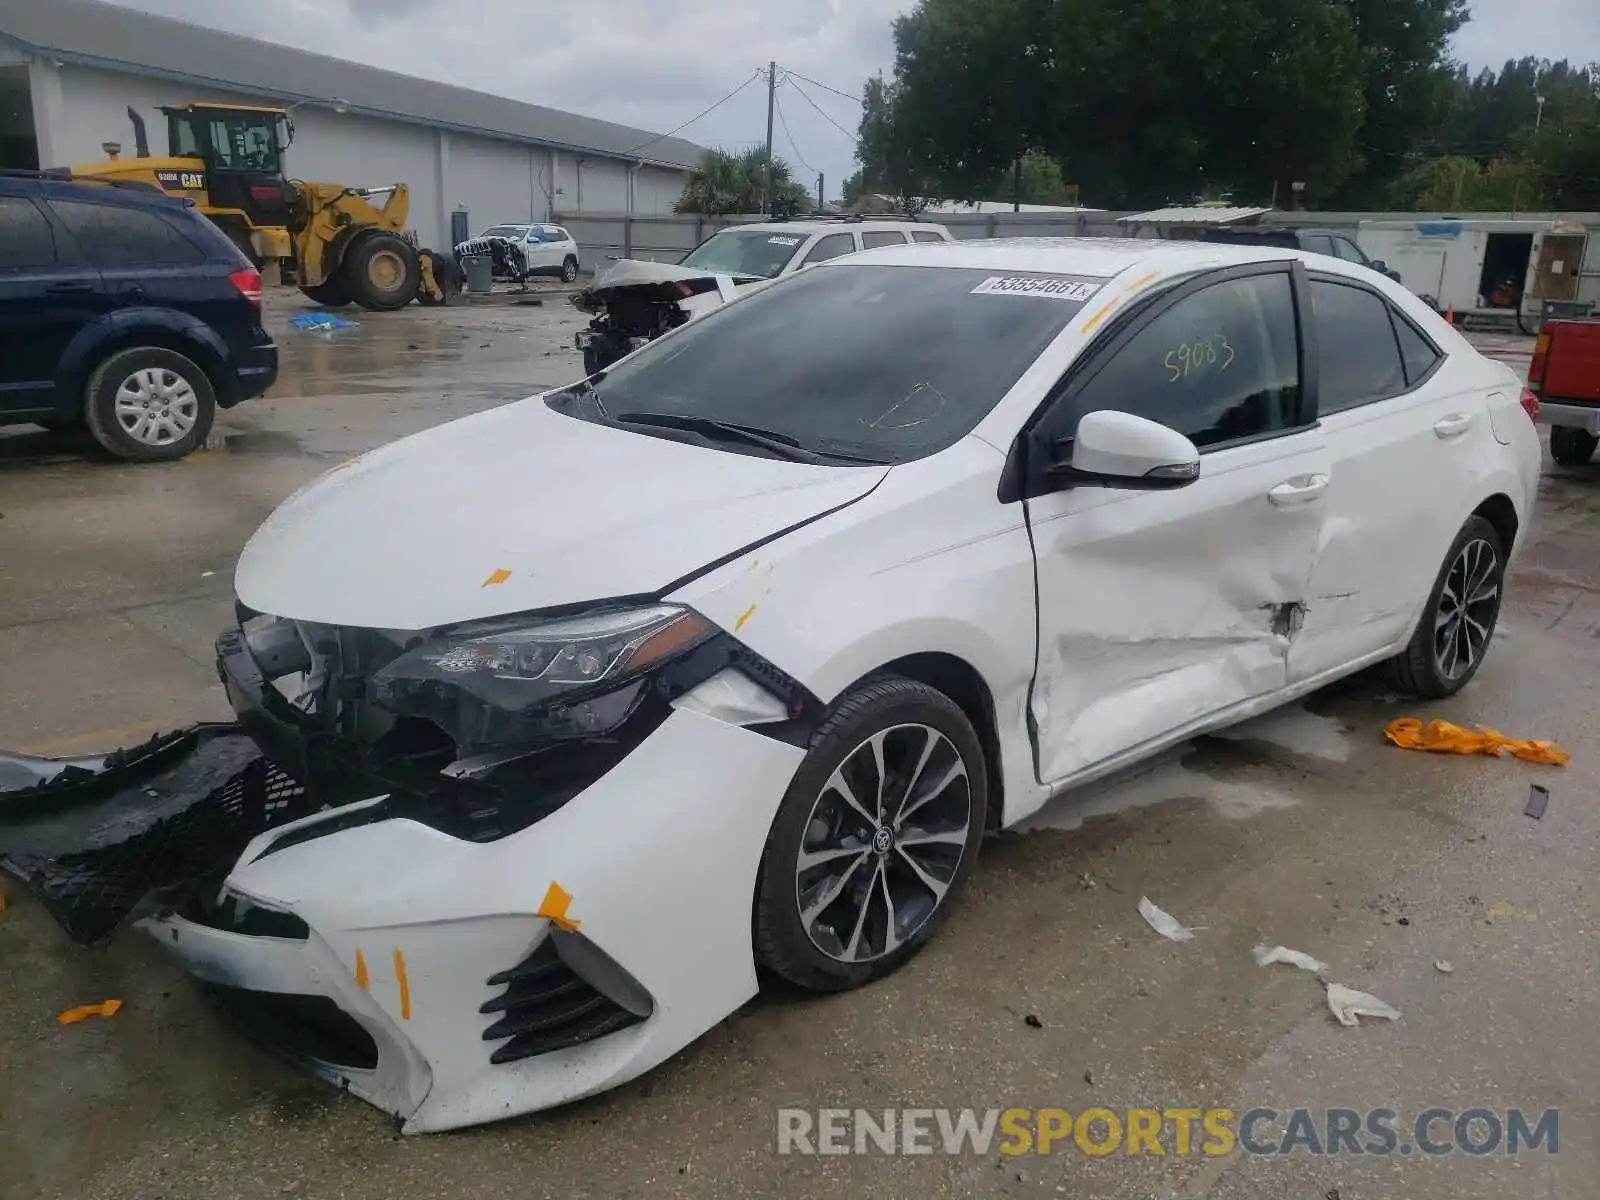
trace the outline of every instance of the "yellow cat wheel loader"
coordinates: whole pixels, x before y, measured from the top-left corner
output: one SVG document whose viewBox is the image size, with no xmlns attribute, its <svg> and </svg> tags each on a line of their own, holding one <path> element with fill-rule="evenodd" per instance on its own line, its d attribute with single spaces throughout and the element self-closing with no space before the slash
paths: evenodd
<svg viewBox="0 0 1600 1200">
<path fill-rule="evenodd" d="M 418 247 L 405 227 L 409 212 L 409 189 L 404 182 L 372 189 L 286 178 L 283 169 L 284 154 L 294 135 L 287 109 L 192 103 L 160 109 L 168 120 L 168 157 L 151 156 L 143 117 L 131 107 L 137 154 L 69 168 L 71 174 L 144 183 L 192 201 L 258 265 L 276 260 L 310 298 L 323 307 L 354 303 L 373 311 L 395 310 L 415 300 L 427 305 L 447 303 L 460 287 L 454 257 Z"/>
</svg>

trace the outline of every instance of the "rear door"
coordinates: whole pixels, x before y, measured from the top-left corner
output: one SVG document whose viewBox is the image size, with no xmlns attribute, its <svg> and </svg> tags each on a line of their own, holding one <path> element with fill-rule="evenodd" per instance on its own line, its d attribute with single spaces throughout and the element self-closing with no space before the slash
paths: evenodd
<svg viewBox="0 0 1600 1200">
<path fill-rule="evenodd" d="M 1201 477 L 1188 487 L 1158 492 L 1075 485 L 1025 502 L 1035 552 L 1039 627 L 1038 659 L 1031 705 L 1040 781 L 1053 785 L 1286 685 L 1289 638 L 1308 593 L 1323 522 L 1329 460 L 1321 433 L 1308 416 L 1297 330 L 1296 263 L 1284 262 L 1220 272 L 1182 286 L 1137 318 L 1067 382 L 1041 420 L 1048 441 L 1071 437 L 1083 413 L 1112 408 L 1160 422 L 1188 436 L 1201 451 Z"/>
<path fill-rule="evenodd" d="M 183 230 L 178 213 L 169 214 L 153 206 L 103 202 L 92 197 L 66 199 L 58 195 L 50 200 L 51 208 L 101 275 L 112 304 L 119 308 L 151 307 L 180 310 L 210 324 L 220 324 L 234 315 L 231 303 L 239 299 L 237 291 L 227 282 L 228 264 L 210 263 L 211 253 Z"/>
<path fill-rule="evenodd" d="M 1318 412 L 1331 461 L 1327 525 L 1303 625 L 1290 652 L 1291 682 L 1305 682 L 1379 653 L 1407 637 L 1455 535 L 1467 500 L 1463 494 L 1474 439 L 1492 436 L 1485 393 L 1440 386 L 1435 380 L 1444 361 L 1441 350 L 1375 290 L 1346 277 L 1311 275 L 1310 284 Z"/>
<path fill-rule="evenodd" d="M 46 412 L 56 406 L 56 374 L 68 345 L 82 329 L 105 314 L 109 306 L 99 273 L 84 263 L 73 242 L 40 205 L 20 188 L 0 180 L 0 348 L 0 413 Z"/>
</svg>

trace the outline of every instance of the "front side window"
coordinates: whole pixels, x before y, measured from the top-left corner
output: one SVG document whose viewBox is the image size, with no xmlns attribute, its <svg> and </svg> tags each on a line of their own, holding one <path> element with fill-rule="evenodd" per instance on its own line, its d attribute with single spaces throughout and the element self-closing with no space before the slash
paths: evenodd
<svg viewBox="0 0 1600 1200">
<path fill-rule="evenodd" d="M 829 235 L 818 240 L 806 255 L 802 265 L 807 265 L 824 262 L 855 252 L 856 248 L 852 234 L 845 233 Z"/>
<path fill-rule="evenodd" d="M 0 269 L 34 268 L 55 265 L 57 258 L 53 232 L 43 213 L 29 198 L 18 196 L 0 196 Z"/>
<path fill-rule="evenodd" d="M 777 232 L 758 226 L 749 228 L 727 229 L 714 235 L 682 260 L 681 265 L 716 274 L 725 274 L 744 279 L 771 279 L 780 274 L 805 241 L 805 237 L 798 234 Z"/>
<path fill-rule="evenodd" d="M 1074 418 L 1091 411 L 1113 409 L 1144 417 L 1180 432 L 1201 448 L 1294 428 L 1299 422 L 1301 389 L 1293 291 L 1289 274 L 1276 272 L 1217 283 L 1176 302 L 1142 328 L 1076 391 Z"/>
<path fill-rule="evenodd" d="M 268 114 L 243 114 L 209 115 L 205 120 L 215 165 L 221 169 L 275 174 L 279 171 L 276 119 Z"/>
<path fill-rule="evenodd" d="M 1355 244 L 1345 238 L 1336 236 L 1332 239 L 1338 257 L 1352 263 L 1365 266 L 1369 264 L 1369 260 Z"/>
<path fill-rule="evenodd" d="M 753 428 L 819 452 L 849 454 L 886 462 L 907 461 L 942 450 L 970 432 L 1069 323 L 1103 281 L 1037 273 L 1004 276 L 992 271 L 934 267 L 841 264 L 796 275 L 698 319 L 607 369 L 591 393 L 611 419 L 624 424 L 640 414 L 718 421 Z"/>
<path fill-rule="evenodd" d="M 1394 396 L 1407 390 L 1405 370 L 1386 302 L 1365 288 L 1313 278 L 1310 284 L 1312 314 L 1317 340 L 1319 391 L 1318 408 L 1322 415 L 1330 414 Z"/>
</svg>

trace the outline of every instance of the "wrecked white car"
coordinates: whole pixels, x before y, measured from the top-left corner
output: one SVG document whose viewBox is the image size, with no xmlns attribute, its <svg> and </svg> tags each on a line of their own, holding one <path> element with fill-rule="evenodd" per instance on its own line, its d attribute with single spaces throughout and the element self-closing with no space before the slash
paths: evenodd
<svg viewBox="0 0 1600 1200">
<path fill-rule="evenodd" d="M 240 626 L 218 640 L 219 667 L 239 724 L 197 729 L 102 761 L 0 760 L 0 850 L 76 937 L 94 943 L 135 919 L 241 1021 L 318 1073 L 398 1117 L 407 1132 L 447 1130 L 561 1104 L 632 1079 L 683 1048 L 757 994 L 759 968 L 820 992 L 865 985 L 904 964 L 933 935 L 972 872 L 985 831 L 1022 821 L 1060 791 L 1380 661 L 1413 693 L 1442 697 L 1464 686 L 1483 662 L 1536 491 L 1540 447 L 1517 380 L 1397 284 L 1354 265 L 1297 252 L 1156 241 L 991 242 L 876 250 L 815 270 L 711 313 L 591 380 L 438 427 L 349 462 L 287 500 L 246 546 L 236 574 Z"/>
<path fill-rule="evenodd" d="M 805 268 L 865 249 L 897 245 L 952 242 L 945 226 L 912 221 L 853 218 L 771 222 L 730 227 L 714 233 L 675 265 L 623 258 L 600 270 L 589 288 L 573 296 L 572 303 L 595 319 L 575 336 L 575 347 L 583 352 L 585 371 L 591 376 L 641 346 L 744 293 Z"/>
</svg>

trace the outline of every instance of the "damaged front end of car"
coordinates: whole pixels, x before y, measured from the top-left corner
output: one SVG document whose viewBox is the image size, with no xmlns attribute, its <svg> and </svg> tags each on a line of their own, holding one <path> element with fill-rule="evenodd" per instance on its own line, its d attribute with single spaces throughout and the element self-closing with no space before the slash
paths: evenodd
<svg viewBox="0 0 1600 1200">
<path fill-rule="evenodd" d="M 653 262 L 622 259 L 598 273 L 590 287 L 571 296 L 571 303 L 592 318 L 587 328 L 575 334 L 575 347 L 583 352 L 585 373 L 592 376 L 654 339 L 733 299 L 737 293 L 734 277 Z"/>
<path fill-rule="evenodd" d="M 202 726 L 102 758 L 60 760 L 0 755 L 0 867 L 24 881 L 76 942 L 97 946 L 133 922 L 179 959 L 221 1009 L 269 1048 L 398 1117 L 410 1133 L 454 1128 L 559 1103 L 609 1087 L 650 1067 L 754 994 L 753 970 L 727 951 L 749 922 L 720 898 L 749 894 L 750 880 L 720 874 L 714 810 L 677 812 L 662 798 L 703 789 L 734 804 L 751 778 L 779 788 L 800 752 L 784 731 L 816 720 L 816 699 L 692 609 L 645 599 L 409 632 L 333 626 L 238 610 L 239 625 L 217 639 L 217 665 L 237 722 Z M 669 887 L 686 913 L 717 912 L 690 941 L 670 889 L 659 904 L 661 928 L 640 923 L 638 889 Z M 747 841 L 760 835 L 771 815 L 747 804 Z"/>
</svg>

